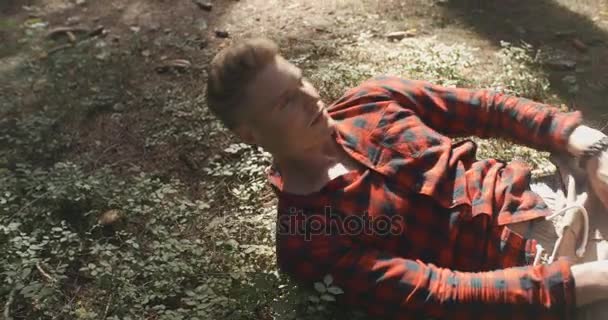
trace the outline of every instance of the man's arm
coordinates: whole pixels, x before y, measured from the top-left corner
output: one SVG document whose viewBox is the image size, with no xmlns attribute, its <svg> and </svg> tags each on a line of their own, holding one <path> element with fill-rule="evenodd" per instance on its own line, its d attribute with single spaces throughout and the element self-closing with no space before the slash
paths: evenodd
<svg viewBox="0 0 608 320">
<path fill-rule="evenodd" d="M 454 319 L 570 319 L 575 310 L 574 283 L 569 263 L 561 260 L 552 264 L 475 273 L 459 272 L 437 267 L 418 260 L 403 259 L 353 242 L 347 236 L 314 235 L 309 239 L 293 236 L 279 236 L 279 248 L 278 252 L 281 269 L 301 281 L 307 282 L 320 281 L 327 273 L 334 277 L 334 284 L 343 289 L 344 294 L 338 297 L 343 302 L 365 310 L 372 315 L 385 319 L 418 319 L 422 316 L 427 317 Z"/>
<path fill-rule="evenodd" d="M 408 80 L 396 77 L 378 77 L 363 84 L 363 89 L 371 90 L 383 94 L 388 94 L 402 106 L 411 110 L 415 113 L 430 127 L 439 132 L 449 136 L 464 136 L 473 135 L 484 138 L 491 137 L 500 137 L 541 150 L 554 151 L 568 151 L 568 138 L 575 128 L 580 125 L 582 118 L 580 112 L 565 113 L 552 106 L 513 96 L 503 94 L 489 90 L 481 90 L 458 88 L 451 88 L 435 85 L 424 81 Z"/>
</svg>

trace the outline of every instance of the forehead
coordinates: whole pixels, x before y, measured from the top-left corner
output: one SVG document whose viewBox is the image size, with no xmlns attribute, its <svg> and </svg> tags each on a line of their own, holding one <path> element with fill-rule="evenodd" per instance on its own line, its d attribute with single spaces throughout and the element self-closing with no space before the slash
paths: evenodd
<svg viewBox="0 0 608 320">
<path fill-rule="evenodd" d="M 256 102 L 267 104 L 276 103 L 280 97 L 294 86 L 298 85 L 298 81 L 302 73 L 300 69 L 282 57 L 277 55 L 273 62 L 264 67 L 260 73 L 256 76 L 247 90 L 250 98 Z"/>
</svg>

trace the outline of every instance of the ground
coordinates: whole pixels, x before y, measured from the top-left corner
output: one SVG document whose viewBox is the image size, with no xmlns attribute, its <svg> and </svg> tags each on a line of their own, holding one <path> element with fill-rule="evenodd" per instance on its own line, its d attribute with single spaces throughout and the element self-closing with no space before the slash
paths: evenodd
<svg viewBox="0 0 608 320">
<path fill-rule="evenodd" d="M 219 49 L 242 38 L 265 36 L 278 42 L 284 55 L 303 69 L 328 103 L 339 97 L 344 90 L 369 77 L 385 73 L 433 81 L 441 84 L 494 89 L 549 103 L 566 110 L 582 110 L 587 124 L 605 130 L 608 120 L 608 0 L 515 1 L 413 0 L 390 1 L 352 0 L 233 0 L 213 1 L 209 12 L 190 0 L 171 1 L 9 0 L 0 3 L 0 248 L 7 253 L 0 261 L 0 303 L 7 318 L 126 319 L 176 319 L 189 318 L 272 319 L 307 318 L 314 319 L 357 318 L 357 313 L 334 306 L 333 299 L 341 290 L 331 285 L 331 276 L 319 280 L 313 292 L 297 287 L 275 271 L 272 233 L 274 200 L 262 174 L 269 161 L 268 153 L 238 143 L 207 110 L 204 98 L 207 64 Z M 539 175 L 548 168 L 543 154 L 502 141 L 481 142 L 481 156 L 527 159 Z M 405 31 L 404 39 L 390 40 L 387 33 Z M 71 34 L 56 28 L 70 26 Z"/>
</svg>

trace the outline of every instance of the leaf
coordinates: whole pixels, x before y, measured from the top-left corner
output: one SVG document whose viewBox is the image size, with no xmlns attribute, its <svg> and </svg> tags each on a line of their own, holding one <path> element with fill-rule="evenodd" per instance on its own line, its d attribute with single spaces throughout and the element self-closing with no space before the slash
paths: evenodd
<svg viewBox="0 0 608 320">
<path fill-rule="evenodd" d="M 22 270 L 22 277 L 23 279 L 27 278 L 30 274 L 32 270 L 31 268 L 26 268 Z"/>
<path fill-rule="evenodd" d="M 50 296 L 55 293 L 53 289 L 48 287 L 42 287 L 38 293 L 41 297 L 46 297 Z"/>
<path fill-rule="evenodd" d="M 236 240 L 232 239 L 231 239 L 227 241 L 226 240 L 225 244 L 230 247 L 234 249 L 238 248 L 239 244 Z"/>
<path fill-rule="evenodd" d="M 17 230 L 21 225 L 21 223 L 14 222 L 10 222 L 12 223 L 9 223 L 8 228 L 10 230 Z"/>
<path fill-rule="evenodd" d="M 248 247 L 244 252 L 245 254 L 249 254 L 254 252 L 255 250 L 256 252 L 256 247 L 252 246 Z"/>
<path fill-rule="evenodd" d="M 319 303 L 320 301 L 319 297 L 315 296 L 309 296 L 308 300 L 313 303 Z"/>
<path fill-rule="evenodd" d="M 321 297 L 321 301 L 322 300 L 330 302 L 336 301 L 335 297 L 331 295 L 327 294 L 323 294 Z"/>
<path fill-rule="evenodd" d="M 205 231 L 208 231 L 213 229 L 223 223 L 227 219 L 224 217 L 215 217 L 217 218 L 213 218 L 205 228 Z"/>
<path fill-rule="evenodd" d="M 333 282 L 333 277 L 329 274 L 324 277 L 323 281 L 327 287 L 328 286 L 332 284 L 331 283 Z"/>
<path fill-rule="evenodd" d="M 326 292 L 326 288 L 324 284 L 319 282 L 315 282 L 314 285 L 315 290 L 320 293 L 324 293 Z"/>
<path fill-rule="evenodd" d="M 334 286 L 328 288 L 328 292 L 329 292 L 334 295 L 336 295 L 343 294 L 344 292 L 341 288 Z"/>
</svg>

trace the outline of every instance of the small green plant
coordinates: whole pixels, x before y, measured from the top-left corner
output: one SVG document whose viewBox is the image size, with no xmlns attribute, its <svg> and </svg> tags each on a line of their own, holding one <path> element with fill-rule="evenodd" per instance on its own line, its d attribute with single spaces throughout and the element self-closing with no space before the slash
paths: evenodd
<svg viewBox="0 0 608 320">
<path fill-rule="evenodd" d="M 463 45 L 457 44 L 450 45 L 435 41 L 431 38 L 416 44 L 414 41 L 406 42 L 409 46 L 410 50 L 404 50 L 402 58 L 404 71 L 416 78 L 425 80 L 448 86 L 462 86 L 469 85 L 471 81 L 465 72 L 475 64 L 476 60 L 474 56 L 475 49 Z"/>
<path fill-rule="evenodd" d="M 41 112 L 24 115 L 15 118 L 7 117 L 0 119 L 0 145 L 4 146 L 0 151 L 0 165 L 9 166 L 13 166 L 17 163 L 28 161 L 42 163 L 52 161 L 70 144 L 70 138 L 63 132 L 59 131 L 57 119 L 48 112 Z"/>
<path fill-rule="evenodd" d="M 78 166 L 68 163 L 57 163 L 50 171 L 21 166 L 15 171 L 3 170 L 1 175 L 0 248 L 5 254 L 0 258 L 0 272 L 1 290 L 12 297 L 12 310 L 23 312 L 30 317 L 53 317 L 59 315 L 81 319 L 103 315 L 122 318 L 154 315 L 166 319 L 175 319 L 196 314 L 203 318 L 218 316 L 228 311 L 227 307 L 235 303 L 229 293 L 234 281 L 231 277 L 213 277 L 214 273 L 223 273 L 220 255 L 207 252 L 214 245 L 197 238 L 189 238 L 186 226 L 206 208 L 205 204 L 178 196 L 179 182 L 164 183 L 157 179 L 144 175 L 128 180 L 119 179 L 106 170 L 86 175 Z M 100 217 L 110 209 L 118 211 L 118 218 L 111 224 L 103 224 Z M 90 299 L 87 294 L 97 295 L 99 299 Z"/>
<path fill-rule="evenodd" d="M 308 307 L 307 311 L 310 313 L 321 312 L 327 309 L 327 304 L 331 303 L 336 301 L 336 296 L 344 293 L 343 289 L 331 284 L 333 284 L 333 277 L 330 275 L 326 275 L 321 282 L 315 282 L 314 284 L 315 294 L 309 295 L 309 300 L 311 303 Z"/>
<path fill-rule="evenodd" d="M 513 94 L 535 100 L 541 101 L 546 99 L 548 95 L 550 84 L 547 76 L 540 67 L 541 59 L 541 55 L 539 50 L 535 50 L 531 45 L 524 43 L 518 46 L 502 41 L 501 48 L 497 53 L 500 64 L 500 69 L 492 83 L 492 87 L 509 94 Z"/>
<path fill-rule="evenodd" d="M 342 61 L 338 62 L 330 62 L 315 69 L 308 70 L 306 74 L 310 74 L 310 79 L 318 89 L 323 98 L 330 102 L 337 100 L 348 89 L 356 86 L 374 75 L 370 72 L 362 68 L 352 68 L 352 66 Z"/>
</svg>

